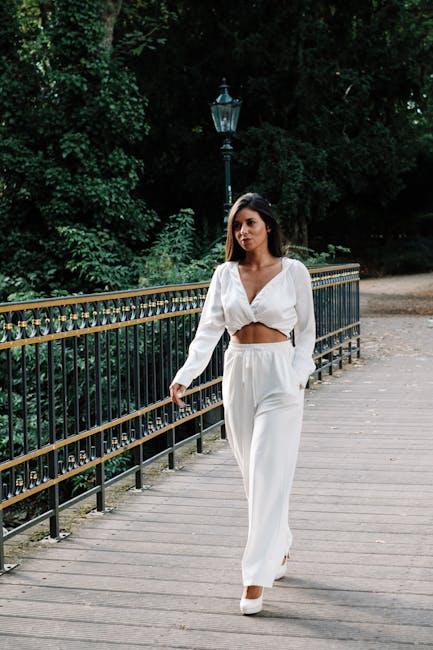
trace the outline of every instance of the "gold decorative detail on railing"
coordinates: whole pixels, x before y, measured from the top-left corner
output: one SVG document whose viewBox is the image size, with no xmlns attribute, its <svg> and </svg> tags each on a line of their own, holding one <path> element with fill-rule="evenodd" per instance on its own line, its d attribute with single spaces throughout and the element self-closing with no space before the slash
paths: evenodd
<svg viewBox="0 0 433 650">
<path fill-rule="evenodd" d="M 181 318 L 186 314 L 199 314 L 206 298 L 209 282 L 183 285 L 175 285 L 159 288 L 107 293 L 94 296 L 74 296 L 22 303 L 0 304 L 0 327 L 5 332 L 0 340 L 0 350 L 68 338 L 128 327 L 136 327 L 145 323 L 162 319 Z M 315 267 L 309 267 L 314 292 L 351 282 L 359 282 L 359 265 L 355 264 Z M 22 318 L 22 313 L 33 310 L 38 312 L 29 315 L 28 319 Z M 28 331 L 29 322 L 34 326 Z M 90 312 L 94 317 L 89 320 Z M 39 329 L 43 321 L 44 327 Z"/>
</svg>

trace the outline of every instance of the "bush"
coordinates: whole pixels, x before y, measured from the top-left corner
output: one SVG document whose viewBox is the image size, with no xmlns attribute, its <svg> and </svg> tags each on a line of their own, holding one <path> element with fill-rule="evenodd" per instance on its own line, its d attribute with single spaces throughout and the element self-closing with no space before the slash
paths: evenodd
<svg viewBox="0 0 433 650">
<path fill-rule="evenodd" d="M 367 249 L 365 256 L 369 261 L 369 267 L 372 273 L 373 268 L 378 275 L 386 275 L 412 273 L 417 273 L 433 271 L 433 237 L 423 237 L 419 236 L 409 240 L 388 241 L 382 248 L 373 248 Z"/>
<path fill-rule="evenodd" d="M 316 265 L 333 264 L 339 261 L 337 258 L 338 254 L 343 254 L 350 253 L 351 249 L 340 245 L 328 244 L 326 251 L 319 252 L 307 247 L 298 245 L 288 245 L 286 254 L 290 257 L 301 260 L 304 264 L 312 266 Z"/>
</svg>

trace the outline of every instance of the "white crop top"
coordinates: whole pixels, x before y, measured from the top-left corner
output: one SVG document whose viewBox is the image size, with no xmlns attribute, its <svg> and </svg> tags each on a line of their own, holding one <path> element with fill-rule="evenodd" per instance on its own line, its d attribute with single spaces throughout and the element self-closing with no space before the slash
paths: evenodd
<svg viewBox="0 0 433 650">
<path fill-rule="evenodd" d="M 195 336 L 189 347 L 187 360 L 176 374 L 172 383 L 178 383 L 188 387 L 193 380 L 203 372 L 209 362 L 215 347 L 226 328 L 231 335 L 249 323 L 258 322 L 280 331 L 288 337 L 295 327 L 295 350 L 293 358 L 293 367 L 303 388 L 316 367 L 312 357 L 316 339 L 314 309 L 310 275 L 305 265 L 298 260 L 282 257 L 282 270 L 268 282 L 257 294 L 250 304 L 239 273 L 238 262 L 230 261 L 220 264 L 215 270 L 210 283 Z"/>
</svg>

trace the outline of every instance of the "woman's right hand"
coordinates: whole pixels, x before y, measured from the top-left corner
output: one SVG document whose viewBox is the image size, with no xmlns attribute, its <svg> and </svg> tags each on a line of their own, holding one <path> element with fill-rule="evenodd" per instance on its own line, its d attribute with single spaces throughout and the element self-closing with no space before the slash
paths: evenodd
<svg viewBox="0 0 433 650">
<path fill-rule="evenodd" d="M 187 406 L 185 402 L 183 402 L 181 398 L 184 394 L 186 390 L 185 386 L 178 383 L 172 383 L 169 388 L 171 400 L 180 407 L 183 408 Z"/>
</svg>

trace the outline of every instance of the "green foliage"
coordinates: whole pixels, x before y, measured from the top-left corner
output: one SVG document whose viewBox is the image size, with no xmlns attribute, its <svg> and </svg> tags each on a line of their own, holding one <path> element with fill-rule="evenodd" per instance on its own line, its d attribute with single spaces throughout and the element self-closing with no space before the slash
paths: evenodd
<svg viewBox="0 0 433 650">
<path fill-rule="evenodd" d="M 99 227 L 92 228 L 84 226 L 71 226 L 67 225 L 56 227 L 60 237 L 64 242 L 67 253 L 65 268 L 85 286 L 99 287 L 105 291 L 119 289 L 133 284 L 135 279 L 134 274 L 134 257 L 130 249 L 124 243 L 120 244 L 108 229 Z"/>
<path fill-rule="evenodd" d="M 252 189 L 263 192 L 277 209 L 286 237 L 303 246 L 323 249 L 330 240 L 350 246 L 356 258 L 379 237 L 398 247 L 399 238 L 432 236 L 408 227 L 414 216 L 431 210 L 430 178 L 433 171 L 433 81 L 428 64 L 433 50 L 433 9 L 427 0 L 370 0 L 328 4 L 314 0 L 301 3 L 248 2 L 208 4 L 187 0 L 96 0 L 87 3 L 76 0 L 11 0 L 0 4 L 0 274 L 0 300 L 24 295 L 30 291 L 44 295 L 133 286 L 146 278 L 159 285 L 169 278 L 206 276 L 220 257 L 217 251 L 199 262 L 208 242 L 220 242 L 223 180 L 217 140 L 206 104 L 216 95 L 221 74 L 229 74 L 232 93 L 243 100 L 233 164 L 233 195 Z M 176 241 L 172 261 L 161 254 L 162 273 L 158 274 L 157 247 L 151 245 L 159 224 L 153 205 L 164 223 L 184 205 L 192 208 L 201 240 Z M 181 248 L 188 241 L 191 246 L 189 254 Z"/>
<path fill-rule="evenodd" d="M 298 3 L 275 3 L 267 1 L 210 4 L 172 0 L 168 4 L 175 14 L 165 47 L 154 59 L 143 58 L 142 74 L 145 78 L 150 105 L 157 116 L 144 150 L 164 152 L 161 156 L 144 158 L 147 196 L 156 199 L 162 213 L 171 214 L 182 204 L 191 206 L 201 218 L 205 232 L 216 237 L 221 227 L 222 164 L 217 153 L 219 143 L 205 106 L 215 96 L 221 75 L 228 74 L 232 94 L 243 99 L 233 163 L 233 187 L 235 196 L 247 190 L 259 190 L 277 207 L 286 236 L 299 244 L 322 249 L 328 241 L 339 241 L 351 247 L 356 258 L 379 232 L 386 237 L 400 212 L 401 196 L 413 170 L 411 199 L 417 202 L 416 178 L 423 169 L 418 155 L 421 148 L 433 149 L 424 139 L 432 129 L 432 81 L 429 67 L 424 64 L 432 58 L 433 9 L 426 0 L 356 0 L 328 4 L 314 0 Z M 432 198 L 427 180 L 421 189 L 431 206 Z M 418 207 L 414 205 L 405 211 L 406 222 Z M 230 50 L 230 65 L 228 70 L 226 52 Z M 431 177 L 433 167 L 432 161 L 427 168 Z"/>
<path fill-rule="evenodd" d="M 339 245 L 328 244 L 326 250 L 320 252 L 310 248 L 298 245 L 290 245 L 287 252 L 288 256 L 300 260 L 308 266 L 331 264 L 337 263 L 340 259 L 340 257 L 351 252 L 350 248 Z"/>
<path fill-rule="evenodd" d="M 66 498 L 71 498 L 75 496 L 86 492 L 94 487 L 95 483 L 95 473 L 94 469 L 88 469 L 64 482 L 68 484 L 65 488 Z M 132 454 L 129 450 L 105 462 L 105 476 L 107 480 L 127 470 L 132 464 Z"/>
<path fill-rule="evenodd" d="M 141 286 L 153 286 L 167 284 L 209 280 L 216 265 L 221 263 L 225 260 L 224 246 L 225 242 L 223 237 L 216 240 L 199 257 L 194 257 L 193 253 L 197 250 L 197 233 L 194 223 L 192 210 L 182 210 L 176 215 L 172 215 L 157 237 L 153 245 L 148 252 L 140 280 Z M 311 248 L 289 243 L 285 248 L 285 254 L 291 257 L 302 260 L 307 265 L 334 263 L 337 259 L 351 252 L 350 248 L 339 245 L 328 244 L 325 251 L 319 252 Z"/>
<path fill-rule="evenodd" d="M 307 230 L 317 232 L 321 226 L 327 229 L 328 238 L 334 238 L 338 231 L 330 229 L 330 212 L 345 212 L 349 201 L 353 204 L 358 226 L 364 202 L 375 204 L 369 219 L 381 213 L 381 228 L 390 226 L 384 219 L 392 215 L 383 208 L 390 205 L 404 186 L 403 175 L 416 164 L 417 130 L 413 122 L 413 109 L 408 111 L 408 102 L 421 111 L 428 105 L 422 91 L 426 79 L 422 67 L 423 57 L 431 53 L 431 43 L 423 38 L 432 19 L 419 13 L 420 2 L 352 2 L 326 6 L 313 0 L 308 0 L 300 11 L 288 6 L 284 13 L 292 28 L 273 43 L 270 55 L 275 66 L 269 77 L 260 79 L 256 92 L 266 92 L 270 105 L 268 113 L 272 121 L 267 116 L 259 127 L 247 127 L 241 135 L 243 143 L 242 162 L 247 168 L 255 155 L 260 186 L 279 206 L 286 219 L 288 233 L 299 243 L 308 244 Z M 239 44 L 239 52 L 246 54 L 252 42 Z M 285 99 L 277 88 L 287 79 Z M 274 98 L 286 108 L 279 112 Z M 370 220 L 366 225 L 367 235 L 372 225 Z M 287 46 L 286 52 L 281 46 L 284 39 Z M 281 13 L 274 21 L 281 21 Z"/>
<path fill-rule="evenodd" d="M 245 145 L 239 160 L 245 166 L 255 165 L 257 170 L 254 185 L 249 189 L 257 191 L 268 197 L 276 197 L 276 208 L 282 216 L 281 221 L 283 228 L 288 235 L 296 241 L 304 241 L 307 235 L 302 229 L 306 221 L 310 223 L 314 215 L 325 215 L 330 205 L 341 197 L 336 181 L 329 173 L 329 160 L 325 149 L 317 147 L 290 134 L 287 130 L 265 122 L 261 127 L 250 127 L 241 138 Z M 273 173 L 268 173 L 271 167 Z"/>
<path fill-rule="evenodd" d="M 47 292 L 62 287 L 64 291 L 90 291 L 133 284 L 137 279 L 136 262 L 156 221 L 156 215 L 135 192 L 144 166 L 134 150 L 148 132 L 149 126 L 145 114 L 147 100 L 138 87 L 134 74 L 123 65 L 121 59 L 111 56 L 111 43 L 107 43 L 107 3 L 103 0 L 87 3 L 76 0 L 58 0 L 48 4 L 18 1 L 4 4 L 0 10 L 0 38 L 3 56 L 0 72 L 1 93 L 0 98 L 0 226 L 4 235 L 0 247 L 3 274 L 15 279 L 19 267 L 21 287 Z M 29 265 L 22 265 L 23 252 L 32 260 Z M 92 270 L 92 254 L 96 255 Z"/>
<path fill-rule="evenodd" d="M 218 239 L 212 244 L 198 257 L 193 257 L 200 251 L 197 242 L 199 236 L 194 224 L 194 216 L 192 210 L 184 209 L 177 214 L 170 217 L 147 253 L 140 278 L 140 286 L 153 286 L 167 284 L 209 280 L 215 266 L 224 260 L 224 243 L 222 237 Z"/>
<path fill-rule="evenodd" d="M 433 271 L 433 237 L 416 236 L 412 239 L 402 239 L 398 241 L 391 241 L 386 243 L 382 246 L 366 250 L 364 256 L 361 260 L 368 270 L 373 270 L 375 274 L 386 275 L 417 273 L 428 271 Z"/>
<path fill-rule="evenodd" d="M 70 496 L 73 497 L 83 493 L 91 489 L 94 485 L 95 481 L 94 471 L 93 469 L 84 470 L 82 473 L 76 475 L 70 479 L 71 486 L 70 492 Z"/>
<path fill-rule="evenodd" d="M 148 52 L 155 52 L 167 42 L 167 32 L 175 17 L 174 12 L 169 10 L 166 3 L 160 0 L 136 0 L 132 2 L 123 2 L 117 25 L 118 31 L 118 37 L 113 55 L 122 60 L 127 60 L 129 56 L 139 57 Z"/>
<path fill-rule="evenodd" d="M 0 295 L 5 297 L 6 301 L 17 301 L 38 299 L 44 297 L 43 294 L 28 289 L 28 278 L 24 278 L 20 276 L 11 277 L 0 273 Z M 31 280 L 32 274 L 28 274 Z"/>
</svg>

